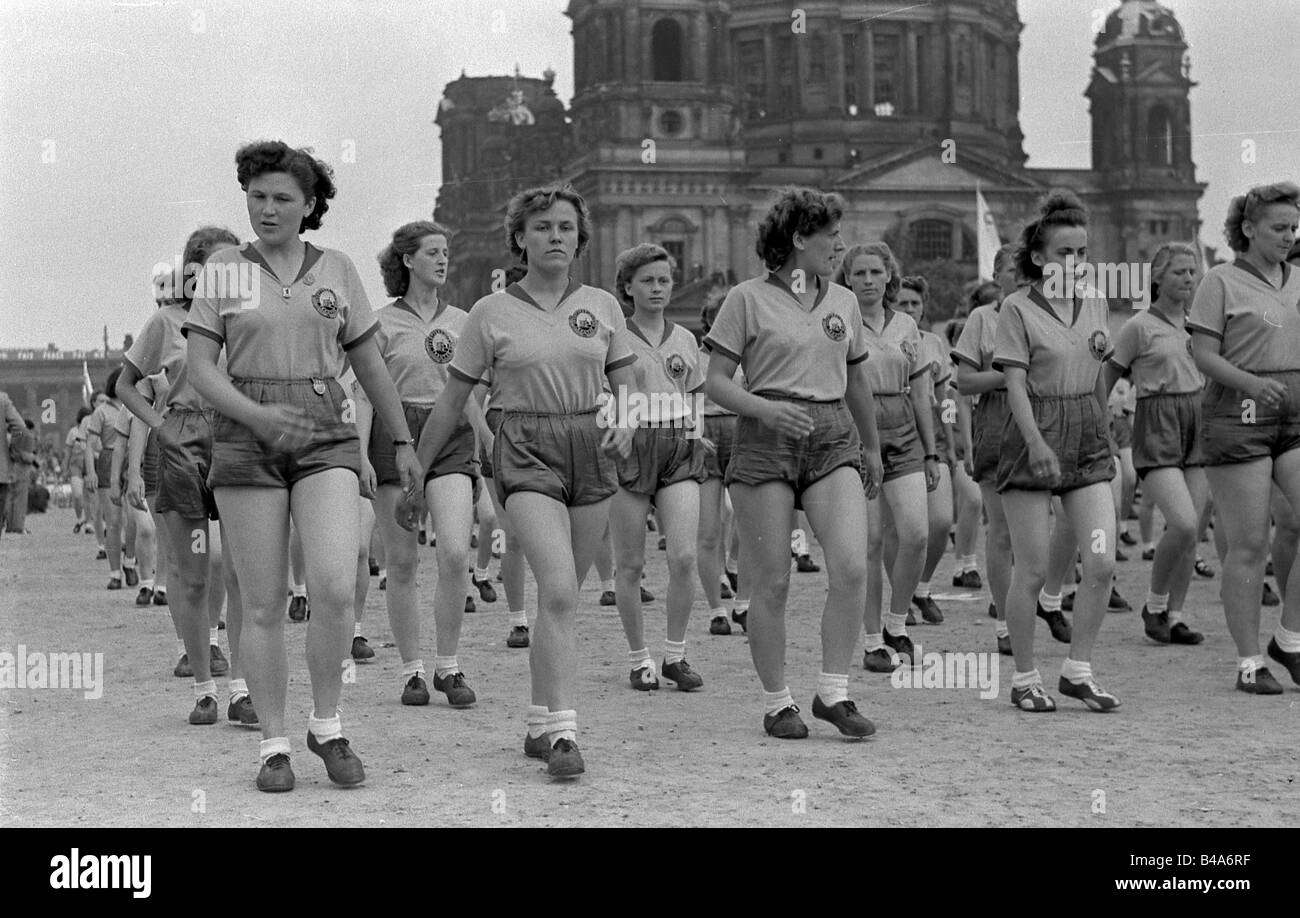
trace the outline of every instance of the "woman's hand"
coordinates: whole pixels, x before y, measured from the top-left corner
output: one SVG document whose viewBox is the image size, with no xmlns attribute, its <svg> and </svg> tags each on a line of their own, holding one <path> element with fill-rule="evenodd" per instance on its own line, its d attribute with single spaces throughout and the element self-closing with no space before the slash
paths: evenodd
<svg viewBox="0 0 1300 918">
<path fill-rule="evenodd" d="M 424 471 L 420 464 L 413 446 L 408 444 L 397 447 L 395 462 L 399 477 L 399 484 L 405 491 L 416 487 L 422 490 L 424 481 Z M 372 480 L 374 475 L 373 469 L 371 469 Z"/>
<path fill-rule="evenodd" d="M 784 435 L 800 439 L 804 438 L 811 434 L 814 428 L 814 422 L 803 409 L 789 402 L 769 401 L 760 417 L 762 423 Z"/>
<path fill-rule="evenodd" d="M 131 506 L 138 510 L 144 511 L 148 509 L 146 504 L 143 477 L 138 473 L 130 473 L 128 477 L 126 495 L 128 501 Z"/>
<path fill-rule="evenodd" d="M 1036 478 L 1046 483 L 1051 483 L 1059 479 L 1061 473 L 1059 461 L 1056 455 L 1040 437 L 1037 442 L 1029 445 L 1029 460 L 1030 468 Z"/>
<path fill-rule="evenodd" d="M 1285 385 L 1276 379 L 1263 377 L 1256 377 L 1256 384 L 1249 393 L 1259 406 L 1270 411 L 1280 411 L 1286 408 L 1286 402 L 1288 393 Z"/>
<path fill-rule="evenodd" d="M 883 463 L 878 452 L 867 449 L 863 456 L 863 469 L 865 481 L 864 492 L 867 500 L 874 500 L 878 497 L 883 480 Z"/>
<path fill-rule="evenodd" d="M 399 526 L 408 531 L 417 532 L 421 522 L 427 513 L 427 508 L 422 487 L 406 490 L 395 510 L 395 519 Z"/>
<path fill-rule="evenodd" d="M 624 460 L 630 455 L 633 437 L 635 432 L 633 428 L 626 426 L 609 427 L 602 436 L 601 447 L 607 454 Z"/>
<path fill-rule="evenodd" d="M 924 459 L 924 472 L 927 492 L 933 492 L 937 487 L 940 480 L 939 467 L 939 460 L 932 456 Z"/>
<path fill-rule="evenodd" d="M 307 413 L 302 409 L 281 404 L 269 404 L 259 406 L 257 419 L 254 424 L 253 430 L 256 436 L 268 447 L 280 452 L 294 452 L 308 446 L 314 432 L 314 424 Z"/>
<path fill-rule="evenodd" d="M 361 458 L 360 473 L 358 477 L 360 494 L 364 498 L 373 500 L 376 496 L 377 482 L 377 477 L 374 469 L 363 449 Z"/>
</svg>

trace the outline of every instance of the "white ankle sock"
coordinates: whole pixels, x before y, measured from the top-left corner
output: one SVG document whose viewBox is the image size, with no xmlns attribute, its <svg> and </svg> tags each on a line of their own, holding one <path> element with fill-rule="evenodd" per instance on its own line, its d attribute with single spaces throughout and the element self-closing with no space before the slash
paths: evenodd
<svg viewBox="0 0 1300 918">
<path fill-rule="evenodd" d="M 360 621 L 354 624 L 354 638 L 362 636 L 362 630 Z"/>
<path fill-rule="evenodd" d="M 259 754 L 260 759 L 263 764 L 271 757 L 278 754 L 290 755 L 291 751 L 290 743 L 288 738 L 281 736 L 260 741 Z"/>
<path fill-rule="evenodd" d="M 667 664 L 678 663 L 683 661 L 685 657 L 685 641 L 677 642 L 666 640 L 664 645 L 665 651 L 664 662 Z"/>
<path fill-rule="evenodd" d="M 765 714 L 775 714 L 784 709 L 794 704 L 792 696 L 788 686 L 776 692 L 763 692 L 765 708 Z"/>
<path fill-rule="evenodd" d="M 458 664 L 458 659 L 456 655 L 444 656 L 439 656 L 435 655 L 435 677 L 442 678 L 461 671 Z"/>
<path fill-rule="evenodd" d="M 906 635 L 906 613 L 896 613 L 887 611 L 882 614 L 882 620 L 884 628 L 892 635 L 896 637 Z"/>
<path fill-rule="evenodd" d="M 1092 678 L 1092 668 L 1090 662 L 1076 661 L 1067 657 L 1062 664 L 1061 677 L 1075 684 L 1081 684 Z"/>
<path fill-rule="evenodd" d="M 1012 688 L 1024 689 L 1036 684 L 1041 684 L 1041 676 L 1036 668 L 1033 670 L 1025 673 L 1017 672 L 1013 673 Z"/>
<path fill-rule="evenodd" d="M 547 730 L 548 710 L 545 706 L 537 705 L 530 705 L 527 710 L 526 720 L 528 737 L 536 739 L 546 734 Z"/>
<path fill-rule="evenodd" d="M 1252 673 L 1256 670 L 1267 665 L 1267 660 L 1263 654 L 1247 657 L 1239 657 L 1238 664 L 1239 671 L 1243 673 Z"/>
<path fill-rule="evenodd" d="M 927 598 L 931 596 L 931 585 L 930 581 L 921 581 L 914 592 L 914 595 L 918 598 Z"/>
<path fill-rule="evenodd" d="M 601 581 L 601 588 L 602 592 L 613 592 L 615 589 L 615 583 L 613 579 Z"/>
<path fill-rule="evenodd" d="M 1146 602 L 1147 611 L 1153 615 L 1158 615 L 1167 611 L 1168 607 L 1169 597 L 1168 593 L 1162 595 L 1149 592 Z"/>
<path fill-rule="evenodd" d="M 509 614 L 509 623 L 511 627 L 528 627 L 528 620 L 526 611 L 521 610 L 519 611 L 511 611 Z"/>
<path fill-rule="evenodd" d="M 567 739 L 576 743 L 576 710 L 571 710 L 548 712 L 546 726 L 552 746 L 561 739 Z"/>
<path fill-rule="evenodd" d="M 135 570 L 137 566 L 137 559 L 130 557 L 124 557 L 122 563 L 123 570 Z"/>
<path fill-rule="evenodd" d="M 720 607 L 716 608 L 709 609 L 709 614 L 710 618 L 717 617 L 721 617 L 725 618 L 727 613 L 725 607 Z"/>
<path fill-rule="evenodd" d="M 219 646 L 219 628 L 215 627 L 209 628 L 209 642 L 211 646 Z"/>
<path fill-rule="evenodd" d="M 489 572 L 488 568 L 481 568 L 475 567 L 473 574 L 473 578 L 478 581 L 483 581 L 488 580 Z"/>
<path fill-rule="evenodd" d="M 1048 594 L 1045 589 L 1041 589 L 1038 598 L 1038 602 L 1045 611 L 1061 611 L 1062 605 L 1062 594 Z"/>
<path fill-rule="evenodd" d="M 819 676 L 818 687 L 818 694 L 823 704 L 829 706 L 848 699 L 847 687 L 849 678 L 847 674 L 829 674 L 822 671 Z"/>
<path fill-rule="evenodd" d="M 293 584 L 292 589 L 292 595 L 295 597 L 306 597 L 307 593 L 305 584 Z"/>
<path fill-rule="evenodd" d="M 739 614 L 747 612 L 750 606 L 750 600 L 737 600 L 733 605 L 732 610 L 734 613 Z"/>
<path fill-rule="evenodd" d="M 864 650 L 868 652 L 883 648 L 885 647 L 882 632 L 864 633 Z"/>
<path fill-rule="evenodd" d="M 653 668 L 653 661 L 647 647 L 636 650 L 628 650 L 627 657 L 634 670 L 649 666 Z"/>
<path fill-rule="evenodd" d="M 141 589 L 142 588 L 150 590 L 154 590 L 155 581 L 152 579 L 142 579 L 140 582 Z"/>
<path fill-rule="evenodd" d="M 319 744 L 343 737 L 340 716 L 336 713 L 330 718 L 319 718 L 314 715 L 309 716 L 308 728 Z"/>
<path fill-rule="evenodd" d="M 1005 620 L 997 620 L 995 623 L 995 633 L 998 638 L 1004 638 L 1009 636 L 1009 630 Z"/>
<path fill-rule="evenodd" d="M 1274 633 L 1274 638 L 1280 650 L 1290 653 L 1300 652 L 1300 632 L 1291 631 L 1287 629 L 1279 623 Z"/>
<path fill-rule="evenodd" d="M 976 556 L 972 555 L 962 556 L 959 560 L 960 568 L 961 572 L 978 571 Z"/>
<path fill-rule="evenodd" d="M 217 699 L 217 687 L 215 681 L 211 679 L 205 683 L 193 682 L 194 695 L 196 700 L 208 696 Z"/>
<path fill-rule="evenodd" d="M 228 686 L 231 704 L 237 701 L 241 698 L 248 696 L 249 692 L 245 679 L 230 679 Z"/>
<path fill-rule="evenodd" d="M 425 673 L 425 665 L 422 659 L 417 659 L 408 663 L 404 663 L 402 673 L 403 681 L 405 681 L 414 675 Z"/>
</svg>

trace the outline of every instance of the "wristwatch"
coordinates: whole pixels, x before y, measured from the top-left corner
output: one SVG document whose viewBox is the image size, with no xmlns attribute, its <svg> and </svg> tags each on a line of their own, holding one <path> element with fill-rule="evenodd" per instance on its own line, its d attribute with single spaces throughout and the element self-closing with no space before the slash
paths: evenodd
<svg viewBox="0 0 1300 918">
<path fill-rule="evenodd" d="M 408 445 L 414 448 L 417 446 L 417 440 L 413 438 L 409 438 L 407 439 L 397 439 L 393 440 L 394 447 L 399 447 L 404 445 Z"/>
<path fill-rule="evenodd" d="M 937 462 L 942 461 L 940 456 L 936 454 L 925 454 L 923 458 L 925 460 L 933 460 Z"/>
</svg>

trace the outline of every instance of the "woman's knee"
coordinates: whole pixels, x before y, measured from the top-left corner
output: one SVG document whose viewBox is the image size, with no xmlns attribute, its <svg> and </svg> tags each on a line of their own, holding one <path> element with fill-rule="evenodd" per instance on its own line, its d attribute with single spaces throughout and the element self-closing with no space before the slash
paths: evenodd
<svg viewBox="0 0 1300 918">
<path fill-rule="evenodd" d="M 539 615 L 546 615 L 553 618 L 565 618 L 573 614 L 578 604 L 578 592 L 576 583 L 552 581 L 538 584 L 538 607 Z"/>
</svg>

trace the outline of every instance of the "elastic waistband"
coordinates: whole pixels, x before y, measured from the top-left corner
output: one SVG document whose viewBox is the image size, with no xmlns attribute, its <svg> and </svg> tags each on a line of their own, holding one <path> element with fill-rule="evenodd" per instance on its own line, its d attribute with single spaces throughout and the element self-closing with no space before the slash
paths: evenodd
<svg viewBox="0 0 1300 918">
<path fill-rule="evenodd" d="M 581 411 L 565 412 L 555 412 L 525 411 L 509 409 L 501 409 L 504 417 L 579 417 L 594 414 L 601 410 L 601 406 L 596 406 Z"/>
<path fill-rule="evenodd" d="M 903 397 L 910 396 L 910 389 L 898 392 L 873 392 L 873 397 L 881 398 L 890 397 Z"/>
<path fill-rule="evenodd" d="M 318 383 L 338 382 L 336 378 L 331 376 L 321 376 L 323 377 L 290 378 L 231 377 L 231 382 L 236 385 L 245 384 L 263 384 L 286 385 L 314 386 Z"/>
<path fill-rule="evenodd" d="M 784 401 L 818 405 L 836 405 L 845 403 L 843 398 L 822 400 L 818 399 L 811 399 L 786 393 L 766 390 L 750 393 L 768 400 Z"/>
<path fill-rule="evenodd" d="M 174 405 L 168 407 L 164 417 L 177 416 L 209 416 L 213 413 L 213 409 Z"/>
<path fill-rule="evenodd" d="M 1202 394 L 1202 390 L 1193 390 L 1188 392 L 1174 393 L 1153 393 L 1138 396 L 1137 401 L 1140 403 L 1147 400 L 1168 399 L 1178 399 L 1183 400 L 1195 398 L 1199 398 Z"/>
<path fill-rule="evenodd" d="M 1092 399 L 1095 403 L 1095 392 L 1091 392 L 1073 395 L 1053 395 L 1047 396 L 1031 395 L 1029 396 L 1031 403 L 1036 402 L 1046 402 L 1050 401 L 1067 402 L 1078 401 L 1088 399 Z"/>
</svg>

